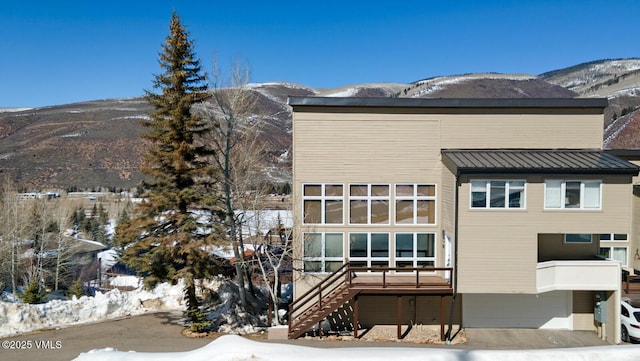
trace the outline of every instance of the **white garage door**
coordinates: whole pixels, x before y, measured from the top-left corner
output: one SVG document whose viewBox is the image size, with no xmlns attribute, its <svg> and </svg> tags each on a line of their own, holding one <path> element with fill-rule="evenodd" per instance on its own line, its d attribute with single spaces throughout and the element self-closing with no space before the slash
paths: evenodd
<svg viewBox="0 0 640 361">
<path fill-rule="evenodd" d="M 572 297 L 571 291 L 555 291 L 537 295 L 507 294 L 464 294 L 462 303 L 463 311 L 463 323 L 465 327 L 474 328 L 533 328 L 556 329 L 571 329 Z"/>
</svg>

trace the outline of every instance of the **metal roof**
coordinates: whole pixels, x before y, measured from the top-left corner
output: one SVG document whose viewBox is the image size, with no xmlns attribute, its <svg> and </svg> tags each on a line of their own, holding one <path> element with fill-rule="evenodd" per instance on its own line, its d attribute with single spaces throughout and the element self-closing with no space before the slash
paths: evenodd
<svg viewBox="0 0 640 361">
<path fill-rule="evenodd" d="M 637 175 L 640 169 L 638 166 L 600 150 L 554 150 L 546 149 L 536 150 L 514 149 L 444 149 L 442 153 L 445 164 L 458 174 L 467 173 L 509 173 L 528 174 L 532 173 L 541 174 L 547 173 L 560 174 L 604 174 Z"/>
<path fill-rule="evenodd" d="M 606 98 L 397 98 L 375 97 L 297 97 L 293 96 L 288 98 L 288 104 L 295 108 L 301 106 L 359 107 L 404 107 L 427 108 L 602 108 L 609 106 Z"/>
</svg>

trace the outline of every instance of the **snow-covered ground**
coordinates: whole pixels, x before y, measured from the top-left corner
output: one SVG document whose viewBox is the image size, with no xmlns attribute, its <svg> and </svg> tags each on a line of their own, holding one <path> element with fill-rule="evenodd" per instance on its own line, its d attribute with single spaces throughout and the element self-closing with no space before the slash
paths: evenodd
<svg viewBox="0 0 640 361">
<path fill-rule="evenodd" d="M 69 300 L 55 300 L 42 304 L 23 304 L 9 294 L 3 294 L 0 303 L 0 337 L 7 337 L 37 330 L 59 328 L 87 323 L 92 323 L 153 312 L 162 311 L 184 311 L 183 285 L 180 281 L 176 286 L 164 282 L 151 291 L 144 290 L 136 276 L 119 276 L 109 282 L 113 285 L 139 287 L 132 291 L 122 291 L 115 289 L 105 293 L 97 292 L 94 297 L 83 296 Z M 208 318 L 212 321 L 214 328 L 220 332 L 235 334 L 253 333 L 262 330 L 258 325 L 265 322 L 239 309 L 239 296 L 235 285 L 222 276 L 207 283 L 206 288 L 217 293 L 219 302 L 208 309 Z"/>
<path fill-rule="evenodd" d="M 0 337 L 6 337 L 37 330 L 56 328 L 87 323 L 91 323 L 157 311 L 176 310 L 184 310 L 182 286 L 179 282 L 175 287 L 164 282 L 150 292 L 139 288 L 133 291 L 121 291 L 115 289 L 105 293 L 98 293 L 93 297 L 84 296 L 67 300 L 55 300 L 42 304 L 24 304 L 19 302 L 8 295 L 3 295 L 4 302 L 0 302 Z M 114 280 L 117 285 L 138 285 L 137 277 L 136 280 L 126 279 L 120 279 Z"/>
<path fill-rule="evenodd" d="M 164 360 L 179 361 L 183 360 L 194 361 L 295 361 L 303 359 L 307 361 L 345 360 L 352 361 L 424 360 L 435 361 L 536 361 L 542 360 L 623 361 L 639 360 L 640 354 L 640 346 L 610 346 L 567 349 L 495 351 L 483 350 L 455 350 L 439 348 L 415 348 L 411 347 L 399 348 L 376 347 L 338 348 L 315 348 L 285 344 L 265 343 L 248 340 L 239 336 L 228 335 L 223 336 L 203 347 L 192 351 L 169 353 L 151 353 L 123 352 L 112 349 L 93 350 L 79 355 L 75 360 L 80 361 L 115 361 Z"/>
</svg>

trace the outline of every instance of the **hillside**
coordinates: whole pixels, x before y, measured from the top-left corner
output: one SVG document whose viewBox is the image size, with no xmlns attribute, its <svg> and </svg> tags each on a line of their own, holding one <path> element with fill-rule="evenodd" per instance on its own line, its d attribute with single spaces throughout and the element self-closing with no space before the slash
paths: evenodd
<svg viewBox="0 0 640 361">
<path fill-rule="evenodd" d="M 609 99 L 609 106 L 605 112 L 605 123 L 604 146 L 611 149 L 640 148 L 640 59 L 616 59 L 595 61 L 581 64 L 567 68 L 541 74 L 539 78 L 551 83 L 564 87 L 577 93 L 581 97 L 604 97 Z"/>
<path fill-rule="evenodd" d="M 350 85 L 334 89 L 317 89 L 296 83 L 262 83 L 249 85 L 255 100 L 254 113 L 260 115 L 265 121 L 262 137 L 268 166 L 264 171 L 265 179 L 275 183 L 287 183 L 290 178 L 291 112 L 286 102 L 288 96 L 387 97 L 476 98 L 519 97 L 539 98 L 556 97 L 608 97 L 610 105 L 605 112 L 605 130 L 604 143 L 606 148 L 640 148 L 640 59 L 595 61 L 545 73 L 538 76 L 517 74 L 470 74 L 430 78 L 408 83 L 379 83 Z M 100 187 L 122 188 L 126 189 L 134 187 L 144 178 L 140 172 L 145 147 L 139 136 L 144 130 L 140 123 L 152 108 L 141 98 L 128 98 L 95 101 L 32 109 L 0 109 L 0 172 L 14 180 L 23 190 L 70 189 L 76 188 L 88 190 Z"/>
</svg>

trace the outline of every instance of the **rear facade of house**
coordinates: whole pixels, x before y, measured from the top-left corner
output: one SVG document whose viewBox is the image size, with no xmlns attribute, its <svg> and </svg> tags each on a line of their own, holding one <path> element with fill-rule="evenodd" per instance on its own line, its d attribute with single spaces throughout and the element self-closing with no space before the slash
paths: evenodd
<svg viewBox="0 0 640 361">
<path fill-rule="evenodd" d="M 604 99 L 429 99 L 293 97 L 288 100 L 293 109 L 294 298 L 317 305 L 293 310 L 289 336 L 296 337 L 311 325 L 327 314 L 330 327 L 357 330 L 379 324 L 410 324 L 457 325 L 468 328 L 545 328 L 595 331 L 612 343 L 619 343 L 620 272 L 629 256 L 629 246 L 621 253 L 622 246 L 632 243 L 633 178 L 638 174 L 638 166 L 602 151 Z M 344 290 L 333 294 L 326 281 L 333 275 Z M 290 332 L 297 319 L 300 333 Z"/>
</svg>

